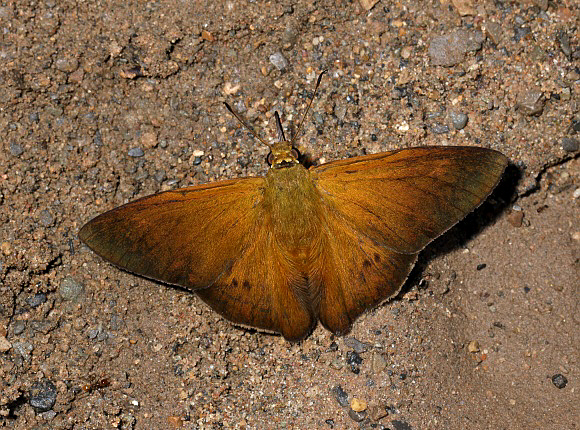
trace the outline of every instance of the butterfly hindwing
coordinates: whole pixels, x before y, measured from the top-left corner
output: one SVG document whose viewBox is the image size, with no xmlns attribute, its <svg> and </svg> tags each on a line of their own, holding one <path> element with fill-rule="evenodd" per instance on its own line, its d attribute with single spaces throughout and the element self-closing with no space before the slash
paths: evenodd
<svg viewBox="0 0 580 430">
<path fill-rule="evenodd" d="M 349 331 L 354 320 L 365 311 L 396 295 L 407 277 L 416 259 L 416 254 L 401 254 L 375 243 L 368 237 L 361 233 L 338 213 L 329 212 L 326 217 L 325 228 L 320 250 L 317 254 L 310 272 L 311 287 L 320 290 L 318 316 L 322 324 L 335 334 L 344 334 Z"/>
<path fill-rule="evenodd" d="M 267 224 L 268 217 L 264 217 L 262 222 L 250 231 L 241 254 L 233 263 L 214 283 L 210 288 L 198 290 L 197 294 L 215 310 L 232 322 L 280 333 L 288 340 L 297 341 L 307 336 L 316 323 L 317 319 L 310 305 L 303 298 L 308 287 L 306 277 L 295 267 L 270 233 L 272 227 Z"/>
</svg>

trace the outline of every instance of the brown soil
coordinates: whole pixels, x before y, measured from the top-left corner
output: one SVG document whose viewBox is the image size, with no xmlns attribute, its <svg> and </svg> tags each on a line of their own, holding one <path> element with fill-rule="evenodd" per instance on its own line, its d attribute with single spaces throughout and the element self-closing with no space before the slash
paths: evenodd
<svg viewBox="0 0 580 430">
<path fill-rule="evenodd" d="M 97 429 L 226 428 L 555 429 L 574 429 L 580 421 L 579 375 L 580 313 L 578 308 L 580 220 L 578 140 L 580 75 L 579 6 L 575 1 L 478 1 L 471 15 L 461 16 L 456 8 L 465 1 L 381 1 L 367 12 L 358 1 L 300 0 L 293 2 L 232 1 L 82 2 L 44 0 L 1 3 L 0 84 L 0 423 L 9 428 Z M 289 344 L 279 337 L 233 327 L 189 293 L 126 274 L 101 260 L 78 242 L 77 231 L 89 218 L 137 197 L 172 188 L 222 179 L 265 173 L 267 149 L 250 137 L 222 107 L 226 99 L 266 137 L 275 136 L 271 118 L 277 109 L 292 131 L 303 113 L 319 70 L 328 69 L 300 140 L 300 149 L 316 162 L 419 145 L 479 145 L 502 151 L 512 161 L 498 189 L 482 207 L 426 249 L 399 297 L 358 319 L 348 337 L 336 338 L 320 327 L 300 344 Z M 460 28 L 482 36 L 478 47 L 466 49 L 451 66 L 437 66 L 429 51 L 432 40 Z M 468 126 L 457 132 L 448 119 L 452 110 L 469 114 Z M 349 410 L 353 397 L 368 405 L 361 413 Z M 288 61 L 285 67 L 269 60 L 278 51 Z M 38 406 L 40 391 L 49 406 Z"/>
</svg>

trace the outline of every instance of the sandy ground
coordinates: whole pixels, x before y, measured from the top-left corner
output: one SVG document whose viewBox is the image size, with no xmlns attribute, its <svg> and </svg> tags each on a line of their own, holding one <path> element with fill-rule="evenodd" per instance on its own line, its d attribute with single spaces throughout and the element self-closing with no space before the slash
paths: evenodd
<svg viewBox="0 0 580 430">
<path fill-rule="evenodd" d="M 580 220 L 578 140 L 580 75 L 579 4 L 574 1 L 481 1 L 474 8 L 462 1 L 380 1 L 367 11 L 358 1 L 233 1 L 81 2 L 44 0 L 36 2 L 6 1 L 0 7 L 0 139 L 0 423 L 14 429 L 304 428 L 473 429 L 574 429 L 580 421 L 579 373 L 580 315 L 578 307 Z M 226 99 L 267 138 L 274 137 L 273 112 L 279 110 L 287 127 L 294 130 L 311 94 L 318 72 L 328 69 L 300 139 L 300 149 L 318 163 L 351 156 L 419 145 L 478 145 L 502 151 L 511 160 L 502 182 L 485 204 L 425 250 L 398 298 L 360 317 L 349 336 L 337 339 L 320 327 L 300 344 L 289 344 L 279 337 L 233 327 L 191 294 L 127 274 L 104 262 L 78 242 L 77 230 L 93 216 L 140 196 L 191 184 L 265 173 L 267 149 L 250 137 L 222 107 Z"/>
</svg>

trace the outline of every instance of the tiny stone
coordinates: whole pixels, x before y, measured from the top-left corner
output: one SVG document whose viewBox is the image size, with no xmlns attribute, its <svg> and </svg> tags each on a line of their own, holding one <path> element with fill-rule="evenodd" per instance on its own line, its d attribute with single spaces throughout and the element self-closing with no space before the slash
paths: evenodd
<svg viewBox="0 0 580 430">
<path fill-rule="evenodd" d="M 528 116 L 539 116 L 543 111 L 545 100 L 542 92 L 535 89 L 531 89 L 519 94 L 517 101 L 516 106 L 522 113 Z"/>
<path fill-rule="evenodd" d="M 373 373 L 377 374 L 381 372 L 386 368 L 387 364 L 386 360 L 385 359 L 382 354 L 375 352 L 374 352 L 371 359 L 371 369 Z"/>
<path fill-rule="evenodd" d="M 345 337 L 344 339 L 344 343 L 346 347 L 353 349 L 356 353 L 363 353 L 367 351 L 367 349 L 368 345 L 364 343 L 357 340 L 356 338 L 352 337 Z"/>
<path fill-rule="evenodd" d="M 558 33 L 557 38 L 560 44 L 563 53 L 568 57 L 570 57 L 572 53 L 571 47 L 570 46 L 570 42 L 568 34 L 562 30 Z"/>
<path fill-rule="evenodd" d="M 71 277 L 65 277 L 61 282 L 58 288 L 58 292 L 62 299 L 68 301 L 76 300 L 82 296 L 84 292 L 84 285 L 75 279 Z"/>
<path fill-rule="evenodd" d="M 517 43 L 518 42 L 527 35 L 531 33 L 531 28 L 529 27 L 518 26 L 520 25 L 514 27 L 514 39 Z"/>
<path fill-rule="evenodd" d="M 348 413 L 350 418 L 354 421 L 357 422 L 361 422 L 365 419 L 367 415 L 366 411 L 358 412 L 354 411 L 353 409 L 349 409 Z"/>
<path fill-rule="evenodd" d="M 481 263 L 476 266 L 476 270 L 480 271 L 486 268 L 487 265 L 485 263 Z"/>
<path fill-rule="evenodd" d="M 485 30 L 487 34 L 491 40 L 495 45 L 497 45 L 501 42 L 503 33 L 500 25 L 492 21 L 489 21 L 485 23 Z"/>
<path fill-rule="evenodd" d="M 363 360 L 360 356 L 356 351 L 348 351 L 347 354 L 347 363 L 351 365 L 354 364 L 358 364 L 356 365 L 362 364 Z"/>
<path fill-rule="evenodd" d="M 403 421 L 395 420 L 394 419 L 391 423 L 393 427 L 394 430 L 412 430 L 412 427 L 407 423 Z"/>
<path fill-rule="evenodd" d="M 428 53 L 432 64 L 436 66 L 439 65 L 449 67 L 458 64 L 463 61 L 467 52 L 472 51 L 476 51 L 480 49 L 484 40 L 483 34 L 479 31 L 470 31 L 463 29 L 459 29 L 451 33 L 440 36 L 433 37 L 429 45 Z"/>
<path fill-rule="evenodd" d="M 395 100 L 399 100 L 406 96 L 407 95 L 407 91 L 406 87 L 394 87 L 392 91 L 391 92 L 391 98 Z"/>
<path fill-rule="evenodd" d="M 554 374 L 551 379 L 553 384 L 558 388 L 560 389 L 565 388 L 568 382 L 567 378 L 564 375 L 560 374 Z"/>
<path fill-rule="evenodd" d="M 0 352 L 3 353 L 9 351 L 12 346 L 10 342 L 8 341 L 6 337 L 2 336 L 0 336 Z"/>
<path fill-rule="evenodd" d="M 100 132 L 101 131 L 97 129 L 93 138 L 93 144 L 96 146 L 102 146 L 103 144 L 102 137 Z"/>
<path fill-rule="evenodd" d="M 371 10 L 378 1 L 379 0 L 359 0 L 359 2 L 363 8 L 367 11 Z"/>
<path fill-rule="evenodd" d="M 433 133 L 438 134 L 444 134 L 449 132 L 449 128 L 447 125 L 441 124 L 434 124 L 432 128 Z"/>
<path fill-rule="evenodd" d="M 478 341 L 474 340 L 469 343 L 467 348 L 469 353 L 475 353 L 480 351 L 480 347 Z"/>
<path fill-rule="evenodd" d="M 12 345 L 15 351 L 17 351 L 25 361 L 29 361 L 30 359 L 30 354 L 34 348 L 33 345 L 27 342 L 17 342 Z"/>
<path fill-rule="evenodd" d="M 334 115 L 335 115 L 337 119 L 342 120 L 345 118 L 346 112 L 346 106 L 336 104 L 334 107 Z"/>
<path fill-rule="evenodd" d="M 350 403 L 351 409 L 356 412 L 361 412 L 366 410 L 367 409 L 367 405 L 366 401 L 353 397 Z"/>
<path fill-rule="evenodd" d="M 157 146 L 158 142 L 157 138 L 157 134 L 153 132 L 145 132 L 141 137 L 140 141 L 145 148 L 153 148 Z"/>
<path fill-rule="evenodd" d="M 507 221 L 513 226 L 517 228 L 521 227 L 523 223 L 524 213 L 523 211 L 512 210 L 507 216 Z"/>
<path fill-rule="evenodd" d="M 467 114 L 459 112 L 455 112 L 454 111 L 450 112 L 450 117 L 453 125 L 456 130 L 460 130 L 464 128 L 467 124 L 468 118 Z"/>
<path fill-rule="evenodd" d="M 580 148 L 580 141 L 576 139 L 566 137 L 561 140 L 561 145 L 562 149 L 568 152 L 575 152 L 579 150 Z"/>
<path fill-rule="evenodd" d="M 45 209 L 40 212 L 40 222 L 44 227 L 48 227 L 52 225 L 54 221 L 54 217 L 52 215 L 48 210 Z"/>
<path fill-rule="evenodd" d="M 337 351 L 338 349 L 338 345 L 334 340 L 329 346 L 328 350 L 331 351 Z"/>
<path fill-rule="evenodd" d="M 144 155 L 144 151 L 139 147 L 135 147 L 137 148 L 132 148 L 128 151 L 128 155 L 131 157 L 141 157 Z"/>
<path fill-rule="evenodd" d="M 33 296 L 26 299 L 27 304 L 33 308 L 35 308 L 39 306 L 47 301 L 47 299 L 46 295 L 42 293 L 38 293 Z"/>
<path fill-rule="evenodd" d="M 166 179 L 166 174 L 164 170 L 158 170 L 154 173 L 153 177 L 156 182 L 161 183 Z"/>
<path fill-rule="evenodd" d="M 14 142 L 11 142 L 10 145 L 10 152 L 12 156 L 21 156 L 24 151 L 23 147 L 19 144 Z"/>
<path fill-rule="evenodd" d="M 227 81 L 224 85 L 223 92 L 227 95 L 234 95 L 238 93 L 241 88 L 241 84 L 232 84 L 234 83 Z"/>
<path fill-rule="evenodd" d="M 49 411 L 53 407 L 56 401 L 57 391 L 56 386 L 49 379 L 45 379 L 34 384 L 31 388 L 29 394 L 29 403 L 34 408 L 37 413 Z"/>
<path fill-rule="evenodd" d="M 18 321 L 14 322 L 13 327 L 14 335 L 18 336 L 19 335 L 23 333 L 26 328 L 26 322 L 22 320 L 16 320 Z"/>
<path fill-rule="evenodd" d="M 344 391 L 340 385 L 337 385 L 339 386 L 335 386 L 332 390 L 333 395 L 334 394 L 336 399 L 341 406 L 345 407 L 349 406 L 348 399 L 348 394 Z"/>
<path fill-rule="evenodd" d="M 78 60 L 75 58 L 68 58 L 64 57 L 66 58 L 60 58 L 56 60 L 55 65 L 58 70 L 67 73 L 71 73 L 75 71 L 78 67 Z"/>
<path fill-rule="evenodd" d="M 269 60 L 271 64 L 275 66 L 278 70 L 282 72 L 286 70 L 287 69 L 289 64 L 287 60 L 284 56 L 280 51 L 277 51 L 269 56 Z"/>
</svg>

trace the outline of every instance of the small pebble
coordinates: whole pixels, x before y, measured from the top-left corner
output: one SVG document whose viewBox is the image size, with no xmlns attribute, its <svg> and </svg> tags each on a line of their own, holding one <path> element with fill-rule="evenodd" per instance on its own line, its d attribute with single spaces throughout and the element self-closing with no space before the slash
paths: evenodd
<svg viewBox="0 0 580 430">
<path fill-rule="evenodd" d="M 570 44 L 570 40 L 568 35 L 564 30 L 560 30 L 562 31 L 558 32 L 557 37 L 560 47 L 562 51 L 567 57 L 571 56 L 572 52 Z"/>
<path fill-rule="evenodd" d="M 144 150 L 139 147 L 135 147 L 137 148 L 132 148 L 128 151 L 128 155 L 131 157 L 140 157 L 144 156 Z"/>
<path fill-rule="evenodd" d="M 17 351 L 26 362 L 30 361 L 30 354 L 34 348 L 34 347 L 31 343 L 25 342 L 17 342 L 12 345 L 15 351 Z"/>
<path fill-rule="evenodd" d="M 49 379 L 45 379 L 34 384 L 31 388 L 29 394 L 29 403 L 37 413 L 45 412 L 51 409 L 54 405 L 56 401 L 57 391 L 56 386 Z"/>
<path fill-rule="evenodd" d="M 280 51 L 277 51 L 269 56 L 269 60 L 271 64 L 275 66 L 278 70 L 282 72 L 286 70 L 287 69 L 289 64 L 288 61 Z"/>
<path fill-rule="evenodd" d="M 520 26 L 518 25 L 519 26 L 514 26 L 514 39 L 517 43 L 518 42 L 527 35 L 531 33 L 531 28 L 529 27 Z"/>
<path fill-rule="evenodd" d="M 156 170 L 153 176 L 154 180 L 158 183 L 162 183 L 166 178 L 166 174 L 164 170 Z"/>
<path fill-rule="evenodd" d="M 50 227 L 54 222 L 54 218 L 50 212 L 46 209 L 45 209 L 40 212 L 40 216 L 39 219 L 41 224 L 45 227 Z"/>
<path fill-rule="evenodd" d="M 350 403 L 350 406 L 353 411 L 357 412 L 361 412 L 366 410 L 368 406 L 366 401 L 353 397 Z"/>
<path fill-rule="evenodd" d="M 436 124 L 432 126 L 432 132 L 436 134 L 442 134 L 449 133 L 450 130 L 448 126 L 444 124 Z"/>
<path fill-rule="evenodd" d="M 346 347 L 353 349 L 356 353 L 363 353 L 367 351 L 368 347 L 369 346 L 365 343 L 361 342 L 355 338 L 353 337 L 345 337 L 344 339 L 344 343 Z"/>
<path fill-rule="evenodd" d="M 337 401 L 341 406 L 345 407 L 349 406 L 348 399 L 348 394 L 344 391 L 340 385 L 337 385 L 339 386 L 335 386 L 332 390 L 333 395 L 334 394 Z"/>
<path fill-rule="evenodd" d="M 103 145 L 102 137 L 99 129 L 97 129 L 93 138 L 93 143 L 94 145 L 99 147 Z"/>
<path fill-rule="evenodd" d="M 483 263 L 476 265 L 476 270 L 480 271 L 486 268 L 488 266 L 484 263 Z"/>
<path fill-rule="evenodd" d="M 568 152 L 575 152 L 579 150 L 580 148 L 580 141 L 576 139 L 566 137 L 561 139 L 561 145 L 562 149 Z"/>
<path fill-rule="evenodd" d="M 26 299 L 27 304 L 33 308 L 35 308 L 39 306 L 47 301 L 47 298 L 45 294 L 41 293 L 38 293 L 33 296 Z"/>
<path fill-rule="evenodd" d="M 407 423 L 403 421 L 395 420 L 394 419 L 391 423 L 393 427 L 394 430 L 412 430 L 412 427 Z"/>
<path fill-rule="evenodd" d="M 513 227 L 517 227 L 517 228 L 521 227 L 523 223 L 524 213 L 523 211 L 511 210 L 507 216 L 507 220 Z"/>
<path fill-rule="evenodd" d="M 12 346 L 10 342 L 8 341 L 6 337 L 2 336 L 0 336 L 0 352 L 3 353 L 9 351 Z"/>
<path fill-rule="evenodd" d="M 382 354 L 375 352 L 374 352 L 371 358 L 371 369 L 373 373 L 377 374 L 381 372 L 386 368 L 387 364 L 386 360 L 385 359 Z"/>
<path fill-rule="evenodd" d="M 450 118 L 454 128 L 457 130 L 461 130 L 462 129 L 466 126 L 468 119 L 468 118 L 467 114 L 459 112 L 452 111 L 451 113 L 450 111 Z"/>
<path fill-rule="evenodd" d="M 366 411 L 358 412 L 354 411 L 353 409 L 349 409 L 348 413 L 350 418 L 354 421 L 357 422 L 361 422 L 365 419 L 367 415 Z"/>
<path fill-rule="evenodd" d="M 19 335 L 23 333 L 26 328 L 26 322 L 22 320 L 16 320 L 13 325 L 13 329 L 14 335 L 18 336 Z"/>
<path fill-rule="evenodd" d="M 467 52 L 472 51 L 476 51 L 480 49 L 484 40 L 483 34 L 479 31 L 471 31 L 463 29 L 458 29 L 452 33 L 445 35 L 433 37 L 430 43 L 428 51 L 429 56 L 433 65 L 437 65 L 449 67 L 458 64 L 463 61 Z"/>
<path fill-rule="evenodd" d="M 469 353 L 475 353 L 480 351 L 480 347 L 478 341 L 474 340 L 469 343 L 467 348 Z"/>
<path fill-rule="evenodd" d="M 10 152 L 12 156 L 19 156 L 23 154 L 24 150 L 21 144 L 15 143 L 16 142 L 11 142 L 9 148 L 10 146 Z"/>
<path fill-rule="evenodd" d="M 84 285 L 75 279 L 71 277 L 65 277 L 60 283 L 58 288 L 58 292 L 60 296 L 63 300 L 70 301 L 76 300 L 80 298 L 84 293 Z"/>
<path fill-rule="evenodd" d="M 543 112 L 545 101 L 542 91 L 535 89 L 531 89 L 519 94 L 516 105 L 519 111 L 528 116 L 539 116 Z"/>
<path fill-rule="evenodd" d="M 560 389 L 565 388 L 568 382 L 567 378 L 564 375 L 560 374 L 554 374 L 551 379 L 553 384 L 558 388 Z"/>
<path fill-rule="evenodd" d="M 67 73 L 71 73 L 75 71 L 78 67 L 78 60 L 75 58 L 70 58 L 67 57 L 63 58 L 58 58 L 55 63 L 55 67 L 60 71 Z"/>
</svg>

